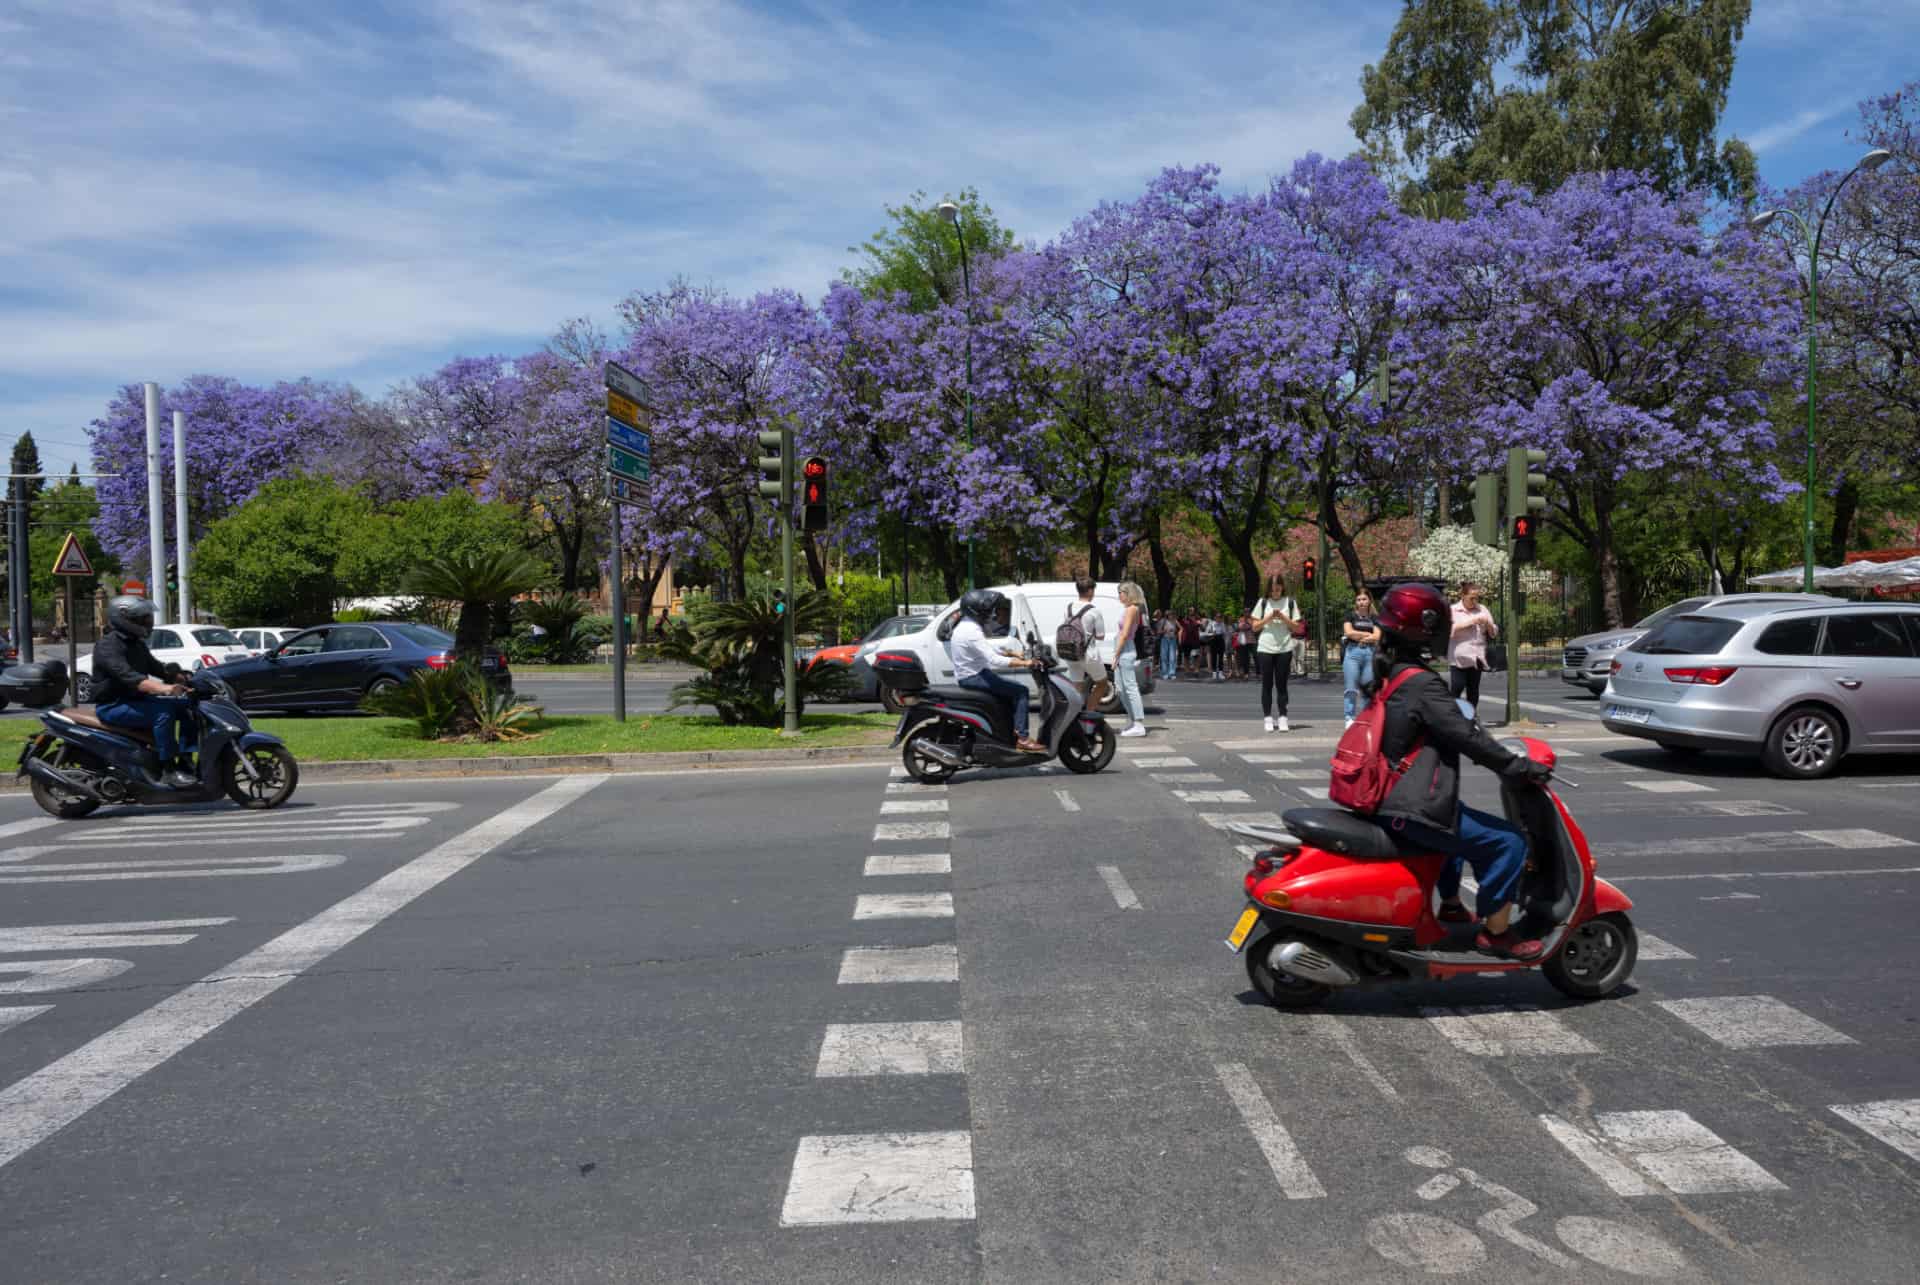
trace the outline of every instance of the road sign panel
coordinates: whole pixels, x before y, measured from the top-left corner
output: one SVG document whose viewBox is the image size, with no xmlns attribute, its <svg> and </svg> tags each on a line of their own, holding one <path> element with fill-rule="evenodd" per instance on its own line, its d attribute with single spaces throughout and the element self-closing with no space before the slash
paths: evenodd
<svg viewBox="0 0 1920 1285">
<path fill-rule="evenodd" d="M 638 403 L 610 388 L 607 392 L 607 413 L 609 418 L 638 429 L 642 423 L 641 417 L 642 407 Z"/>
<path fill-rule="evenodd" d="M 610 446 L 616 446 L 630 453 L 651 458 L 651 438 L 649 432 L 629 427 L 610 417 L 606 422 L 607 441 Z"/>
<path fill-rule="evenodd" d="M 95 573 L 74 532 L 68 532 L 54 564 L 52 574 L 62 576 L 92 577 Z"/>
<path fill-rule="evenodd" d="M 636 505 L 646 502 L 649 488 L 647 484 L 633 482 L 614 476 L 610 481 L 610 496 L 617 503 Z"/>
<path fill-rule="evenodd" d="M 638 376 L 616 362 L 606 361 L 604 369 L 604 381 L 607 388 L 619 393 L 631 401 L 644 407 L 649 400 L 646 386 Z"/>
<path fill-rule="evenodd" d="M 650 482 L 650 460 L 646 457 L 633 454 L 615 446 L 608 446 L 608 466 L 611 473 L 620 478 L 642 483 Z"/>
</svg>

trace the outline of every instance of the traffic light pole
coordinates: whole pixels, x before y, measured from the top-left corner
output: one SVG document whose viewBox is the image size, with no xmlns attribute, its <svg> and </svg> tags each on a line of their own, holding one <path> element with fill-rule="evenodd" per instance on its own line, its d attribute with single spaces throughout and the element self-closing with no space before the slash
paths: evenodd
<svg viewBox="0 0 1920 1285">
<path fill-rule="evenodd" d="M 791 425 L 783 422 L 781 452 L 781 519 L 784 590 L 783 631 L 783 656 L 784 700 L 783 733 L 796 735 L 799 730 L 797 700 L 797 678 L 795 656 L 795 636 L 794 535 L 793 524 L 794 446 Z"/>
</svg>

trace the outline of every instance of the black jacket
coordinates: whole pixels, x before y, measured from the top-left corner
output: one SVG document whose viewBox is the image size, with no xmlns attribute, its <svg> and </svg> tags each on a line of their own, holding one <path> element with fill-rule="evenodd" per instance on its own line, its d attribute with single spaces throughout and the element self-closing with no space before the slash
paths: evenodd
<svg viewBox="0 0 1920 1285">
<path fill-rule="evenodd" d="M 167 678 L 167 671 L 153 656 L 144 640 L 110 630 L 103 635 L 91 654 L 93 699 L 96 705 L 140 699 L 139 685 L 144 677 Z"/>
<path fill-rule="evenodd" d="M 1405 679 L 1386 702 L 1382 747 L 1391 762 L 1399 763 L 1424 731 L 1424 741 L 1409 771 L 1394 786 L 1376 815 L 1385 822 L 1400 817 L 1450 834 L 1456 831 L 1461 756 L 1504 775 L 1523 775 L 1527 759 L 1506 749 L 1461 713 L 1444 679 L 1423 665 L 1404 660 L 1396 662 L 1381 686 L 1409 668 L 1420 671 Z"/>
</svg>

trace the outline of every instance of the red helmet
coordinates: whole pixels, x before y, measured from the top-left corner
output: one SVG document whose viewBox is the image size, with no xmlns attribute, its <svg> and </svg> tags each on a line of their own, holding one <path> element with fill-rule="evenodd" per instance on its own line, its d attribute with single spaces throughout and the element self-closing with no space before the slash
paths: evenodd
<svg viewBox="0 0 1920 1285">
<path fill-rule="evenodd" d="M 1451 610 L 1445 598 L 1432 585 L 1416 582 L 1404 582 L 1389 588 L 1382 597 L 1375 617 L 1381 629 L 1408 641 L 1432 648 L 1439 646 L 1445 637 L 1451 618 Z"/>
</svg>

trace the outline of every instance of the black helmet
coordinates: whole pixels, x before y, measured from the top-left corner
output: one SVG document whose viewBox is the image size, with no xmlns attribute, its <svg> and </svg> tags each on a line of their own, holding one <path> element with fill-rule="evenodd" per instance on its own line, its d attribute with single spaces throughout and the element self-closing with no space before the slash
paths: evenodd
<svg viewBox="0 0 1920 1285">
<path fill-rule="evenodd" d="M 145 639 L 151 635 L 155 622 L 155 606 L 151 600 L 132 595 L 119 595 L 110 599 L 107 608 L 107 623 L 113 630 L 138 639 Z"/>
<path fill-rule="evenodd" d="M 1009 600 L 1002 593 L 987 589 L 974 589 L 964 594 L 960 600 L 960 610 L 965 617 L 978 623 L 989 636 L 1003 636 L 1010 621 L 1011 608 Z"/>
</svg>

